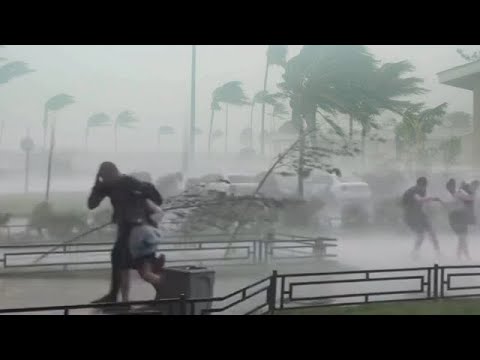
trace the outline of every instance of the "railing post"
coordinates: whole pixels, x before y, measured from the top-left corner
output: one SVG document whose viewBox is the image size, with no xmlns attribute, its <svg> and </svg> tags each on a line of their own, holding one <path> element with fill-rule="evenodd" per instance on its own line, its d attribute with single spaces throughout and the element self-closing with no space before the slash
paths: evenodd
<svg viewBox="0 0 480 360">
<path fill-rule="evenodd" d="M 434 264 L 433 271 L 433 282 L 434 280 L 433 287 L 433 298 L 436 299 L 438 298 L 438 278 L 439 274 L 438 271 L 439 267 L 438 264 Z"/>
<path fill-rule="evenodd" d="M 187 307 L 185 294 L 183 293 L 181 294 L 180 295 L 180 304 L 179 302 L 180 310 L 180 315 L 186 315 L 187 311 L 186 307 Z"/>
<path fill-rule="evenodd" d="M 270 278 L 270 282 L 269 287 L 267 291 L 267 301 L 270 315 L 274 315 L 274 314 L 276 307 L 276 295 L 277 291 L 276 287 L 277 283 L 277 278 L 278 274 L 276 270 L 274 270 L 271 277 Z"/>
</svg>

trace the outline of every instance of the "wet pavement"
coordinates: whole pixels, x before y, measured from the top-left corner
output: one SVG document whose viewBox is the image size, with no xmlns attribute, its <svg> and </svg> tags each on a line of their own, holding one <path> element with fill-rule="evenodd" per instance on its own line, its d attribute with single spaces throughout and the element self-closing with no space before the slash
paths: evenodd
<svg viewBox="0 0 480 360">
<path fill-rule="evenodd" d="M 480 264 L 480 232 L 474 232 L 469 239 L 472 261 L 458 261 L 455 256 L 456 240 L 452 233 L 443 232 L 438 235 L 443 254 L 440 259 L 436 258 L 431 244 L 426 239 L 419 259 L 415 260 L 410 256 L 413 245 L 413 236 L 409 233 L 396 233 L 392 235 L 384 231 L 343 231 L 336 234 L 339 239 L 338 248 L 333 251 L 339 255 L 336 260 L 306 261 L 298 261 L 294 264 L 282 264 L 230 266 L 215 266 L 216 275 L 214 296 L 223 296 L 229 293 L 271 274 L 274 269 L 282 273 L 309 272 L 325 272 L 349 269 L 368 269 L 431 266 L 435 263 L 445 265 L 468 264 Z M 109 284 L 109 270 L 62 271 L 44 272 L 37 269 L 24 273 L 0 273 L 0 308 L 36 306 L 67 305 L 87 303 L 93 299 L 104 294 Z M 149 285 L 140 280 L 136 274 L 132 274 L 131 300 L 149 300 L 155 295 Z M 336 285 L 321 289 L 322 294 L 340 293 L 350 290 L 351 285 Z M 240 313 L 249 306 L 253 307 L 253 302 L 235 309 L 233 313 Z M 319 289 L 311 288 L 301 294 L 318 294 Z M 399 284 L 399 288 L 411 286 L 406 284 Z M 261 303 L 264 297 L 256 302 Z"/>
</svg>

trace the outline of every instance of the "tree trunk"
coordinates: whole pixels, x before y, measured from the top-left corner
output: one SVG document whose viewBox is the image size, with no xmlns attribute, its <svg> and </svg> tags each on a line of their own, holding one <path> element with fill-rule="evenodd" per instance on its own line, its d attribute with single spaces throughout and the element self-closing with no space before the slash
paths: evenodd
<svg viewBox="0 0 480 360">
<path fill-rule="evenodd" d="M 56 138 L 55 140 L 55 135 L 56 119 L 54 119 L 51 126 L 51 133 L 50 146 L 48 159 L 47 176 L 47 183 L 46 188 L 45 201 L 48 202 L 49 200 L 50 191 L 51 179 L 52 165 L 53 155 L 55 144 Z"/>
<path fill-rule="evenodd" d="M 265 153 L 265 102 L 263 102 L 262 105 L 261 127 L 261 154 L 264 155 Z M 268 59 L 267 61 L 267 65 L 266 65 L 264 81 L 264 86 L 263 90 L 266 91 L 267 89 L 269 66 Z"/>
<path fill-rule="evenodd" d="M 362 159 L 362 163 L 364 168 L 366 165 L 366 152 L 365 154 L 366 148 L 366 129 L 364 128 L 362 128 L 361 141 Z"/>
<path fill-rule="evenodd" d="M 303 200 L 304 192 L 304 179 L 303 175 L 304 171 L 304 160 L 305 144 L 304 127 L 303 120 L 301 117 L 299 127 L 299 159 L 298 168 L 297 181 L 298 179 L 297 191 L 298 197 Z"/>
<path fill-rule="evenodd" d="M 353 139 L 353 117 L 351 114 L 349 117 L 349 137 L 350 143 Z"/>
<path fill-rule="evenodd" d="M 118 127 L 116 123 L 114 126 L 114 150 L 116 154 L 117 152 L 118 146 L 117 142 L 118 140 Z"/>
<path fill-rule="evenodd" d="M 211 152 L 212 136 L 213 125 L 214 115 L 214 110 L 212 107 L 211 111 L 210 124 L 209 130 L 208 143 L 208 154 L 212 153 Z"/>
<path fill-rule="evenodd" d="M 45 105 L 44 112 L 43 127 L 43 148 L 45 151 L 46 147 L 47 138 L 48 120 L 48 109 Z"/>
<path fill-rule="evenodd" d="M 316 146 L 318 145 L 317 134 L 317 127 L 316 116 L 317 108 L 315 105 L 308 115 L 306 123 L 307 123 L 307 129 L 308 131 L 312 131 L 310 135 L 310 140 L 311 146 Z"/>
<path fill-rule="evenodd" d="M 26 151 L 25 168 L 25 177 L 24 192 L 27 193 L 28 193 L 29 189 L 29 183 L 30 157 L 30 150 L 28 151 Z"/>
<path fill-rule="evenodd" d="M 196 112 L 195 114 L 196 106 L 196 45 L 192 45 L 192 57 L 191 92 L 191 107 L 190 130 L 190 158 L 192 162 L 194 157 L 195 151 L 195 125 L 196 117 L 195 119 Z"/>
<path fill-rule="evenodd" d="M 253 148 L 253 118 L 254 108 L 255 104 L 253 102 L 251 106 L 250 121 L 250 148 Z"/>
<path fill-rule="evenodd" d="M 226 116 L 225 121 L 225 151 L 223 152 L 227 153 L 228 151 L 228 103 L 226 106 L 225 112 Z"/>
</svg>

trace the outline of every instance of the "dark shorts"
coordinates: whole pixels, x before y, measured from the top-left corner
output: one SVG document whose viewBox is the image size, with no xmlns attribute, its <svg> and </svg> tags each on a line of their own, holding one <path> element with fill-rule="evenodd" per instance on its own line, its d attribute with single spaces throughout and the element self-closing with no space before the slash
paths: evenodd
<svg viewBox="0 0 480 360">
<path fill-rule="evenodd" d="M 430 222 L 428 218 L 425 214 L 416 214 L 412 213 L 410 214 L 406 214 L 405 217 L 405 221 L 406 223 L 413 232 L 421 234 L 429 231 L 433 229 Z"/>
<path fill-rule="evenodd" d="M 134 260 L 132 260 L 132 267 L 135 269 L 137 269 L 141 267 L 145 262 L 149 262 L 153 264 L 157 261 L 156 255 L 154 254 L 148 254 L 150 255 L 143 256 L 138 258 Z"/>
<path fill-rule="evenodd" d="M 134 269 L 132 256 L 131 256 L 128 244 L 129 239 L 131 230 L 134 225 L 126 224 L 118 225 L 117 232 L 117 238 L 111 253 L 112 263 L 112 267 L 121 270 L 125 270 Z"/>
<path fill-rule="evenodd" d="M 470 222 L 470 220 L 465 212 L 459 211 L 455 211 L 449 214 L 449 222 L 452 229 L 457 235 L 462 235 L 467 233 L 468 231 L 468 226 Z"/>
</svg>

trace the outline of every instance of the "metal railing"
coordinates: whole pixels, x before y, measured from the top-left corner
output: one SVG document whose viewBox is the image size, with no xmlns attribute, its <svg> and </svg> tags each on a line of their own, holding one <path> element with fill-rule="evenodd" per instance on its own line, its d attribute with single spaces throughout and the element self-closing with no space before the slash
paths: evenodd
<svg viewBox="0 0 480 360">
<path fill-rule="evenodd" d="M 260 314 L 270 310 L 271 296 L 272 277 L 270 276 L 265 278 L 222 297 L 188 299 L 182 294 L 177 298 L 163 299 L 151 301 L 137 301 L 125 303 L 88 304 L 55 306 L 33 307 L 0 309 L 0 315 L 5 314 L 54 314 L 73 315 L 73 311 L 86 310 L 115 310 L 115 314 L 128 314 L 128 313 L 156 315 L 201 315 L 218 314 L 225 313 L 247 315 Z M 263 296 L 260 301 L 253 306 L 240 307 L 236 312 L 231 310 L 246 302 L 250 299 Z M 138 309 L 134 312 L 125 309 L 135 306 L 145 306 L 144 310 Z"/>
<path fill-rule="evenodd" d="M 262 240 L 248 239 L 228 240 L 201 240 L 180 242 L 176 241 L 164 241 L 158 245 L 157 252 L 167 254 L 168 263 L 179 264 L 193 264 L 201 266 L 208 265 L 243 265 L 265 263 L 289 259 L 298 259 L 332 257 L 337 256 L 327 252 L 328 248 L 336 246 L 336 239 L 324 238 L 315 238 L 304 240 L 272 239 Z M 74 266 L 97 266 L 110 264 L 110 252 L 114 242 L 84 242 L 67 244 L 54 251 L 50 250 L 59 244 L 53 243 L 43 243 L 23 245 L 6 245 L 0 246 L 0 264 L 5 269 L 9 268 L 62 267 L 65 271 Z M 44 254 L 49 254 L 40 261 L 35 261 Z"/>
<path fill-rule="evenodd" d="M 29 313 L 44 313 L 59 312 L 69 316 L 73 310 L 102 309 L 123 305 L 135 306 L 142 305 L 150 305 L 149 310 L 143 313 L 155 314 L 205 315 L 210 314 L 273 314 L 277 311 L 328 306 L 343 306 L 375 303 L 432 300 L 451 298 L 480 297 L 480 285 L 453 284 L 461 278 L 471 279 L 478 276 L 480 281 L 480 266 L 469 265 L 459 266 L 440 266 L 436 264 L 431 267 L 424 267 L 311 273 L 278 274 L 275 270 L 272 275 L 222 297 L 189 299 L 182 295 L 178 298 L 115 304 L 91 304 L 5 309 L 0 309 L 0 314 Z M 329 294 L 327 290 L 317 288 L 325 285 L 338 286 L 349 285 L 346 291 L 339 290 Z M 381 290 L 371 289 L 352 289 L 352 285 L 362 284 L 374 285 Z M 301 287 L 310 288 L 310 292 L 300 291 Z M 398 287 L 387 289 L 396 282 Z M 253 299 L 258 300 L 253 304 L 248 302 Z M 311 287 L 318 287 L 312 291 Z"/>
</svg>

